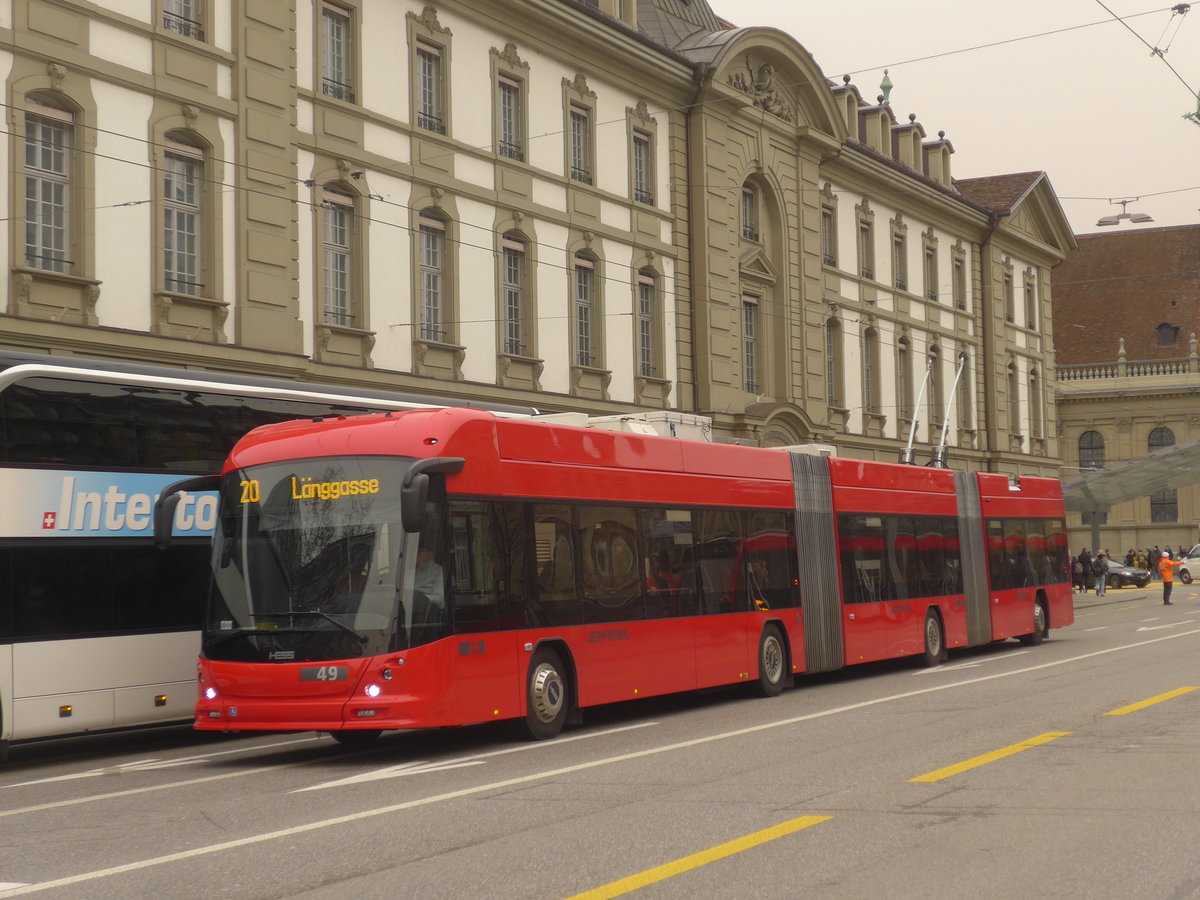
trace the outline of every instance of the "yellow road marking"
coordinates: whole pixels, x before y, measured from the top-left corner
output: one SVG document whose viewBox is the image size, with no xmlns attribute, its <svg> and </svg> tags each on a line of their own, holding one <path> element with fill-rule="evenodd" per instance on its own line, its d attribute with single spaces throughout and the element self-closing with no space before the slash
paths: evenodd
<svg viewBox="0 0 1200 900">
<path fill-rule="evenodd" d="M 830 816 L 814 816 L 800 817 L 716 846 L 594 889 L 572 896 L 567 900 L 603 900 L 620 896 L 685 872 L 733 855 L 828 820 Z"/>
<path fill-rule="evenodd" d="M 1070 732 L 1049 732 L 1022 742 L 910 779 L 910 783 L 934 783 L 944 779 L 1049 742 L 1070 734 Z"/>
<path fill-rule="evenodd" d="M 1125 715 L 1185 694 L 1200 689 L 1200 687 L 1187 686 L 1131 704 L 1105 713 L 1106 716 Z"/>
</svg>

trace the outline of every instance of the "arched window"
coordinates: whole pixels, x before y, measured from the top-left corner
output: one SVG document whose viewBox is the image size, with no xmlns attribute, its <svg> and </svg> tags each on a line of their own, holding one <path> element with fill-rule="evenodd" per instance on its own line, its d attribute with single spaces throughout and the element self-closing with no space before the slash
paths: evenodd
<svg viewBox="0 0 1200 900">
<path fill-rule="evenodd" d="M 867 412 L 878 414 L 881 410 L 879 375 L 879 341 L 877 329 L 869 328 L 864 332 L 863 341 L 863 409 Z"/>
<path fill-rule="evenodd" d="M 1008 420 L 1008 427 L 1011 435 L 1020 435 L 1022 427 L 1020 405 L 1018 370 L 1015 361 L 1007 366 Z"/>
<path fill-rule="evenodd" d="M 24 165 L 25 227 L 24 254 L 26 267 L 69 274 L 72 264 L 69 256 L 72 227 L 72 164 L 74 152 L 74 115 L 51 98 L 38 94 L 28 96 L 25 106 L 25 161 Z"/>
<path fill-rule="evenodd" d="M 526 322 L 527 310 L 526 283 L 527 277 L 526 242 L 516 233 L 506 233 L 502 239 L 503 319 L 504 323 L 503 352 L 512 355 L 526 355 L 527 327 Z"/>
<path fill-rule="evenodd" d="M 1029 376 L 1029 405 L 1031 438 L 1042 438 L 1042 402 L 1039 377 L 1036 369 L 1031 369 Z"/>
<path fill-rule="evenodd" d="M 657 279 L 653 270 L 644 269 L 639 271 L 637 282 L 637 354 L 638 374 L 648 378 L 657 377 L 659 368 L 658 328 L 659 306 Z"/>
<path fill-rule="evenodd" d="M 912 359 L 910 341 L 906 338 L 900 338 L 897 344 L 897 414 L 900 419 L 911 419 L 913 413 L 912 404 Z"/>
<path fill-rule="evenodd" d="M 1177 492 L 1174 488 L 1166 487 L 1150 495 L 1150 517 L 1152 522 L 1178 522 L 1178 511 Z M 1175 445 L 1175 437 L 1173 431 L 1166 427 L 1157 427 L 1151 431 L 1148 437 L 1148 450 L 1151 452 Z"/>
<path fill-rule="evenodd" d="M 361 318 L 356 304 L 354 278 L 356 231 L 356 197 L 338 185 L 326 185 L 322 191 L 323 320 L 326 325 L 362 327 Z"/>
<path fill-rule="evenodd" d="M 446 272 L 446 223 L 441 217 L 429 211 L 422 211 L 419 217 L 420 325 L 420 338 L 431 341 L 447 341 L 445 302 Z"/>
<path fill-rule="evenodd" d="M 743 239 L 754 241 L 760 241 L 759 220 L 759 192 L 753 183 L 747 182 L 743 184 L 741 196 L 741 234 Z"/>
<path fill-rule="evenodd" d="M 1079 465 L 1081 469 L 1101 468 L 1105 466 L 1105 441 L 1102 435 L 1093 429 L 1081 434 L 1078 440 L 1079 458 Z"/>
<path fill-rule="evenodd" d="M 828 405 L 837 408 L 842 408 L 844 401 L 844 395 L 842 383 L 842 334 L 840 324 L 836 319 L 830 318 L 826 324 L 826 377 Z"/>
<path fill-rule="evenodd" d="M 166 291 L 192 295 L 204 294 L 202 279 L 203 216 L 204 150 L 185 134 L 170 131 L 165 137 L 162 176 L 163 226 L 163 286 Z"/>
</svg>

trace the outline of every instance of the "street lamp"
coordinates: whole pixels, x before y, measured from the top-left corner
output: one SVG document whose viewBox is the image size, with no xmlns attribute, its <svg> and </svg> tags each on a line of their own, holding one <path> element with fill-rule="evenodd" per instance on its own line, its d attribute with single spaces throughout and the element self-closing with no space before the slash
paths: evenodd
<svg viewBox="0 0 1200 900">
<path fill-rule="evenodd" d="M 1128 220 L 1132 223 L 1137 224 L 1153 222 L 1153 218 L 1147 214 L 1138 212 L 1130 213 L 1125 210 L 1129 202 L 1135 202 L 1141 198 L 1133 198 L 1114 201 L 1110 199 L 1109 202 L 1113 204 L 1120 203 L 1123 211 L 1119 214 L 1105 216 L 1099 219 L 1096 224 L 1099 226 L 1106 226 L 1117 225 L 1122 220 Z"/>
</svg>

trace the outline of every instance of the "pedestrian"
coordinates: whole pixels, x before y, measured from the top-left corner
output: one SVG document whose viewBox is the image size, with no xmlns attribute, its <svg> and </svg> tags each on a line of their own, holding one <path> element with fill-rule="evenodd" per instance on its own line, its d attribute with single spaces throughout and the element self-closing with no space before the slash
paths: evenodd
<svg viewBox="0 0 1200 900">
<path fill-rule="evenodd" d="M 1090 581 L 1092 573 L 1092 557 L 1086 547 L 1081 550 L 1078 558 L 1082 567 L 1083 579 L 1083 593 L 1088 593 L 1088 585 Z"/>
<path fill-rule="evenodd" d="M 1086 588 L 1086 581 L 1083 566 L 1078 555 L 1071 558 L 1073 591 L 1083 592 Z"/>
<path fill-rule="evenodd" d="M 1125 565 L 1131 567 L 1135 565 L 1135 552 L 1131 547 L 1127 552 L 1125 559 Z"/>
<path fill-rule="evenodd" d="M 1106 586 L 1108 571 L 1107 557 L 1104 552 L 1099 552 L 1093 560 L 1092 568 L 1095 579 L 1096 595 L 1101 596 L 1106 596 Z"/>
<path fill-rule="evenodd" d="M 1167 554 L 1168 558 L 1174 560 L 1175 558 L 1175 554 L 1171 546 L 1172 545 L 1166 545 L 1163 551 Z"/>
<path fill-rule="evenodd" d="M 1183 561 L 1175 561 L 1171 559 L 1167 551 L 1163 551 L 1158 565 L 1163 584 L 1163 605 L 1174 605 L 1170 598 L 1172 593 L 1174 569 L 1182 565 Z"/>
<path fill-rule="evenodd" d="M 1158 577 L 1158 562 L 1162 555 L 1162 551 L 1158 545 L 1154 545 L 1150 555 L 1150 560 L 1152 564 L 1151 569 L 1153 577 Z"/>
</svg>

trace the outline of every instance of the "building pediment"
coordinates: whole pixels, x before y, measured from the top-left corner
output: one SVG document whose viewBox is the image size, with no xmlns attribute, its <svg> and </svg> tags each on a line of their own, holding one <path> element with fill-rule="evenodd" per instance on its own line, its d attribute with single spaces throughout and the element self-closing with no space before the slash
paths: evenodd
<svg viewBox="0 0 1200 900">
<path fill-rule="evenodd" d="M 777 279 L 778 272 L 762 249 L 755 248 L 742 256 L 739 260 L 739 272 L 744 277 L 749 277 L 764 282 L 774 283 Z"/>
</svg>

